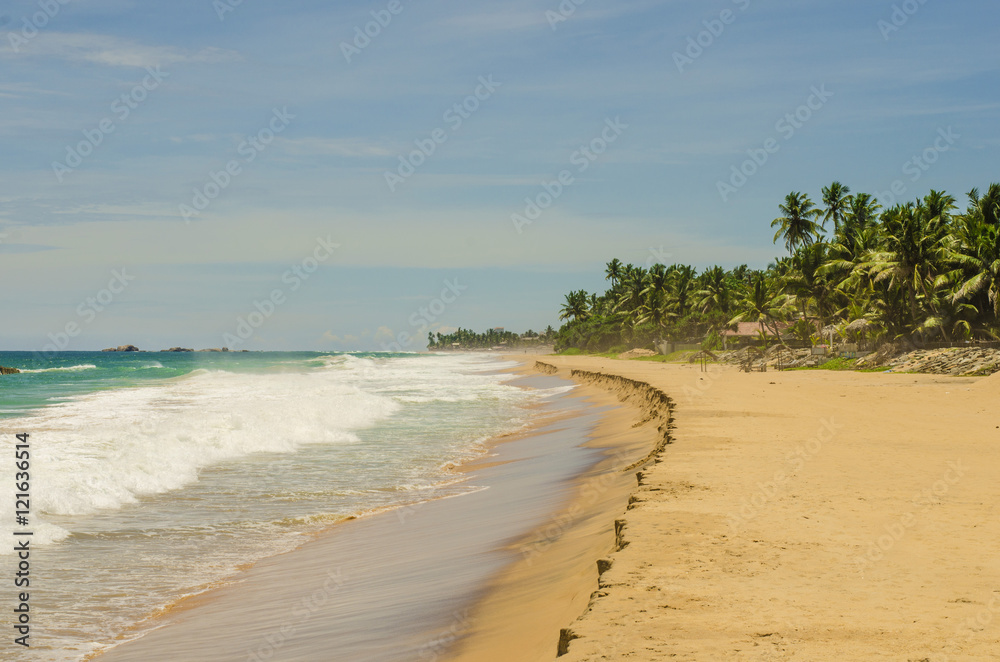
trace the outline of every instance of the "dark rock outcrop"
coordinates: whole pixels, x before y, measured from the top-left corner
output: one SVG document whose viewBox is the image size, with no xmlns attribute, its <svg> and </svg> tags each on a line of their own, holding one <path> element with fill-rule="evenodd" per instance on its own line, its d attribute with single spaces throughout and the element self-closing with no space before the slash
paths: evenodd
<svg viewBox="0 0 1000 662">
<path fill-rule="evenodd" d="M 20 370 L 13 368 L 6 367 L 0 366 L 0 375 L 19 374 Z"/>
<path fill-rule="evenodd" d="M 193 349 L 177 347 L 171 347 L 173 348 L 160 350 L 160 352 L 194 352 Z"/>
<path fill-rule="evenodd" d="M 136 352 L 140 351 L 139 348 L 134 345 L 123 345 L 116 348 L 110 348 L 102 350 L 104 352 Z"/>
<path fill-rule="evenodd" d="M 226 347 L 222 347 L 224 348 L 214 348 L 197 350 L 197 351 L 202 352 L 227 352 L 231 351 Z"/>
</svg>

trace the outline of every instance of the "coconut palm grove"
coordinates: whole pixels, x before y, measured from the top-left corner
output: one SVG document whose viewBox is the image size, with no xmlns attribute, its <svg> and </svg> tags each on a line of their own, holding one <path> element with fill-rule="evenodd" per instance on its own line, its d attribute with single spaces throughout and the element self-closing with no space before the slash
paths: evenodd
<svg viewBox="0 0 1000 662">
<path fill-rule="evenodd" d="M 557 333 L 557 348 L 599 352 L 651 346 L 658 341 L 701 343 L 706 350 L 721 346 L 720 333 L 742 321 L 758 324 L 760 343 L 769 344 L 790 338 L 802 343 L 818 343 L 830 333 L 870 348 L 890 341 L 915 348 L 934 342 L 998 340 L 1000 330 L 1000 184 L 991 184 L 983 195 L 976 188 L 968 193 L 965 211 L 960 211 L 956 197 L 932 189 L 923 199 L 883 209 L 871 194 L 855 193 L 838 181 L 822 189 L 821 205 L 800 192 L 790 192 L 779 206 L 780 215 L 771 222 L 775 241 L 788 251 L 763 270 L 714 266 L 700 272 L 689 264 L 655 265 L 648 269 L 611 260 L 604 273 L 611 286 L 603 294 L 575 290 L 566 295 L 559 318 L 566 321 Z"/>
</svg>

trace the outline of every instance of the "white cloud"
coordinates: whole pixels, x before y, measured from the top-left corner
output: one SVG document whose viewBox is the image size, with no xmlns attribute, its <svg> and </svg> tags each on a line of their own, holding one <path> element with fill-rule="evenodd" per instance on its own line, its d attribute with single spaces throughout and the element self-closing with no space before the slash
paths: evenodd
<svg viewBox="0 0 1000 662">
<path fill-rule="evenodd" d="M 449 30 L 458 29 L 464 34 L 471 32 L 487 32 L 520 30 L 536 28 L 543 26 L 548 27 L 548 22 L 543 11 L 506 11 L 502 12 L 468 14 L 461 16 L 450 17 L 443 21 L 444 26 Z"/>
<path fill-rule="evenodd" d="M 172 136 L 169 140 L 174 143 L 196 142 L 194 143 L 212 142 L 218 140 L 218 136 L 211 134 L 192 134 L 185 136 Z"/>
<path fill-rule="evenodd" d="M 300 155 L 316 154 L 349 157 L 391 157 L 397 155 L 401 148 L 386 141 L 357 138 L 300 138 L 298 139 L 284 139 L 280 141 L 281 146 L 290 153 Z"/>
<path fill-rule="evenodd" d="M 326 330 L 321 337 L 322 341 L 339 344 L 353 344 L 358 342 L 359 338 L 358 336 L 349 334 L 342 336 L 335 334 L 332 331 Z"/>
<path fill-rule="evenodd" d="M 83 33 L 42 32 L 27 45 L 21 47 L 18 56 L 23 57 L 38 56 L 59 58 L 71 61 L 89 62 L 111 66 L 144 68 L 182 63 L 212 63 L 236 61 L 242 57 L 235 51 L 210 47 L 194 52 L 168 46 L 151 46 L 115 36 Z M 9 47 L 0 51 L 7 56 L 15 55 L 13 49 Z"/>
</svg>

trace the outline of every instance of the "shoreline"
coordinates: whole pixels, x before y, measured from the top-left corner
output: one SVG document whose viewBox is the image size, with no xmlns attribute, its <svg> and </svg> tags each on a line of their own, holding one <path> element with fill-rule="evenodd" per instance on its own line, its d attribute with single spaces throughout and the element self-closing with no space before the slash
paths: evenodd
<svg viewBox="0 0 1000 662">
<path fill-rule="evenodd" d="M 172 632 L 184 635 L 188 646 L 195 641 L 205 642 L 200 633 L 202 629 L 192 632 L 192 622 L 212 622 L 210 638 L 214 641 L 210 646 L 213 658 L 238 660 L 253 659 L 246 654 L 238 655 L 217 642 L 219 632 L 235 626 L 253 638 L 255 631 L 245 623 L 256 616 L 251 611 L 237 606 L 258 598 L 274 589 L 287 595 L 286 585 L 298 582 L 315 573 L 321 557 L 342 554 L 347 549 L 357 558 L 372 558 L 358 551 L 366 537 L 372 542 L 380 541 L 376 547 L 392 546 L 394 538 L 410 527 L 408 521 L 425 532 L 416 534 L 416 556 L 431 564 L 435 563 L 433 556 L 448 553 L 447 544 L 462 545 L 461 537 L 450 543 L 426 539 L 431 533 L 435 536 L 445 533 L 444 528 L 458 529 L 468 520 L 470 509 L 483 506 L 472 506 L 477 493 L 462 495 L 464 499 L 445 499 L 429 501 L 339 523 L 291 552 L 261 560 L 220 587 L 212 588 L 174 605 L 171 609 L 157 616 L 158 626 L 138 638 L 106 649 L 90 659 L 114 661 L 136 659 L 180 659 L 186 654 L 190 655 L 194 648 L 180 649 L 173 645 L 177 638 Z M 517 447 L 530 446 L 545 434 L 568 433 L 573 446 L 578 446 L 582 433 L 581 420 L 590 417 L 592 425 L 598 418 L 589 405 L 585 411 L 578 409 L 568 415 L 550 412 L 528 430 L 520 431 L 491 441 L 489 454 L 458 467 L 456 471 L 478 485 L 489 475 L 509 474 L 500 483 L 486 486 L 495 494 L 499 494 L 504 480 L 512 485 L 528 480 L 523 489 L 534 490 L 540 494 L 559 493 L 556 502 L 547 496 L 527 508 L 533 515 L 522 516 L 516 509 L 495 504 L 479 514 L 491 520 L 522 530 L 504 544 L 492 544 L 486 551 L 495 558 L 481 580 L 464 579 L 466 587 L 479 586 L 465 603 L 471 609 L 490 593 L 487 587 L 494 576 L 511 562 L 510 543 L 524 537 L 526 530 L 533 530 L 544 523 L 549 514 L 565 502 L 566 480 L 572 482 L 592 470 L 594 464 L 601 461 L 595 454 L 599 451 L 581 446 L 577 454 L 591 458 L 559 480 L 549 480 L 545 471 L 534 478 L 541 478 L 544 485 L 530 485 L 532 476 L 516 477 L 517 472 L 529 458 L 517 455 Z M 464 634 L 470 621 L 456 616 L 449 625 L 431 637 L 425 636 L 425 644 L 430 640 L 442 653 Z M 339 596 L 350 592 L 351 578 L 320 589 Z M 312 623 L 325 619 L 324 610 L 317 610 L 315 615 L 310 613 L 306 629 L 312 630 Z M 377 564 L 370 564 L 372 573 L 365 580 L 379 582 L 380 569 Z M 425 585 L 423 599 L 433 601 L 435 586 Z M 420 561 L 408 558 L 407 563 L 416 564 L 415 571 L 426 573 L 419 565 Z M 350 628 L 343 614 L 336 624 Z M 559 397 L 580 400 L 575 392 Z M 383 598 L 390 590 L 389 585 L 379 589 Z M 283 653 L 293 654 L 293 640 Z M 357 601 L 359 594 L 350 594 L 346 599 Z M 404 562 L 399 557 L 388 560 L 393 564 Z M 466 567 L 457 573 L 452 569 L 452 574 L 468 574 Z M 366 589 L 360 593 L 376 594 L 375 590 Z M 450 520 L 443 515 L 447 511 L 453 512 Z M 549 379 L 535 376 L 530 380 Z M 202 646 L 199 655 L 207 654 Z M 273 659 L 283 659 L 283 655 L 276 655 Z M 329 577 L 340 577 L 339 571 Z M 451 605 L 453 613 L 461 612 Z M 287 659 L 308 659 L 294 656 Z M 395 579 L 405 582 L 401 575 Z M 554 655 L 554 647 L 547 648 Z M 374 656 L 366 659 L 384 659 Z M 577 463 L 584 461 L 578 456 Z M 439 581 L 450 581 L 442 577 Z"/>
<path fill-rule="evenodd" d="M 558 510 L 554 511 L 543 526 L 537 527 L 509 547 L 517 553 L 511 561 L 488 585 L 481 600 L 472 608 L 470 631 L 442 659 L 452 662 L 542 662 L 554 659 L 565 643 L 566 628 L 581 615 L 598 593 L 600 574 L 606 568 L 607 558 L 620 544 L 618 522 L 636 485 L 635 465 L 651 462 L 667 438 L 669 407 L 657 398 L 636 397 L 632 385 L 617 384 L 612 389 L 576 375 L 573 379 L 590 404 L 601 411 L 601 419 L 584 445 L 602 449 L 603 459 L 585 474 L 575 477 L 571 490 Z M 527 356 L 505 356 L 520 363 L 519 374 L 545 374 L 549 355 Z"/>
</svg>

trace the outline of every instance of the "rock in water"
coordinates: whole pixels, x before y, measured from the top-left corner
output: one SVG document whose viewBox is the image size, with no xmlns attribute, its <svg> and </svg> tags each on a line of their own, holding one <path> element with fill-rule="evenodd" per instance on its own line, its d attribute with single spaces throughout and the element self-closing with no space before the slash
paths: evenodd
<svg viewBox="0 0 1000 662">
<path fill-rule="evenodd" d="M 20 370 L 13 368 L 6 367 L 0 366 L 0 375 L 19 374 Z"/>
<path fill-rule="evenodd" d="M 104 352 L 136 352 L 140 351 L 139 348 L 134 345 L 123 345 L 116 348 L 110 348 L 102 350 Z"/>
</svg>

